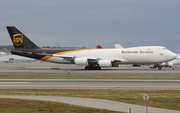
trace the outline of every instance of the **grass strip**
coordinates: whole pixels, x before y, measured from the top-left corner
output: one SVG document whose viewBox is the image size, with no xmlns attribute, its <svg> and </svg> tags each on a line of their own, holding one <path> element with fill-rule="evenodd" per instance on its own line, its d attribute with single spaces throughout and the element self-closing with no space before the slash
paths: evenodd
<svg viewBox="0 0 180 113">
<path fill-rule="evenodd" d="M 72 105 L 65 104 L 61 103 L 57 103 L 53 102 L 44 101 L 28 100 L 16 99 L 0 98 L 0 113 L 121 113 L 123 112 L 109 111 L 111 110 L 97 109 L 93 108 L 83 107 Z"/>
<path fill-rule="evenodd" d="M 179 90 L 175 91 L 174 90 L 166 91 L 153 91 L 147 90 L 149 91 L 125 90 L 67 90 L 63 89 L 65 90 L 26 90 L 8 91 L 0 91 L 0 95 L 36 95 L 41 96 L 39 95 L 50 96 L 58 96 L 77 97 L 83 97 L 90 98 L 105 99 L 110 100 L 123 102 L 132 104 L 145 105 L 145 101 L 143 100 L 143 96 L 144 94 L 148 94 L 150 98 L 148 101 L 148 105 L 152 107 L 162 108 L 174 110 L 179 110 L 180 112 L 180 92 Z"/>
<path fill-rule="evenodd" d="M 140 75 L 136 76 L 137 75 L 133 76 L 129 76 L 123 75 L 125 76 L 119 75 L 120 76 L 115 75 L 117 76 L 112 75 L 112 76 L 105 75 L 89 76 L 72 76 L 56 75 L 0 75 L 0 79 L 139 79 L 143 80 L 147 79 L 154 80 L 180 80 L 180 76 L 154 76 L 156 75 L 152 76 L 145 76 L 141 75 L 143 76 Z"/>
</svg>

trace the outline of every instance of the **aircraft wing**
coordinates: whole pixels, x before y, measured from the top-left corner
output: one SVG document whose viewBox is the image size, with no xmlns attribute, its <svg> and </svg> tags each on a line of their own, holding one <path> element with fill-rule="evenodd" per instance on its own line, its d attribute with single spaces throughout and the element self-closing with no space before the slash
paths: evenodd
<svg viewBox="0 0 180 113">
<path fill-rule="evenodd" d="M 76 56 L 62 55 L 52 55 L 53 57 L 57 57 L 64 58 L 64 60 L 68 60 L 69 61 L 73 60 L 77 58 Z M 92 57 L 87 57 L 88 62 L 93 62 L 91 63 L 95 62 L 98 62 L 98 58 Z"/>
<path fill-rule="evenodd" d="M 70 61 L 75 59 L 75 56 L 63 55 L 51 55 L 54 57 L 59 57 L 64 59 L 65 60 Z"/>
<path fill-rule="evenodd" d="M 68 60 L 68 61 L 75 60 L 76 58 L 79 58 L 75 56 L 69 56 L 69 55 L 52 55 L 53 57 L 60 57 L 60 58 L 64 58 L 64 60 Z M 88 61 L 89 63 L 97 63 L 99 60 L 102 60 L 101 58 L 96 58 L 96 57 L 85 57 L 85 58 L 87 58 Z M 110 60 L 111 60 L 113 63 L 128 62 L 126 59 L 122 59 L 122 58 L 115 58 Z M 83 57 L 84 58 L 84 57 Z"/>
</svg>

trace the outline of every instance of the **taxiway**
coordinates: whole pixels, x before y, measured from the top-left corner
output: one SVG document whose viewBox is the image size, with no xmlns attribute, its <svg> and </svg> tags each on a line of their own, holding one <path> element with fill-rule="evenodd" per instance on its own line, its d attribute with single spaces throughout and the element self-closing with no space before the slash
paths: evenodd
<svg viewBox="0 0 180 113">
<path fill-rule="evenodd" d="M 50 79 L 1 79 L 0 82 L 0 89 L 107 89 L 126 90 L 180 90 L 180 80 L 115 80 L 93 79 Z"/>
</svg>

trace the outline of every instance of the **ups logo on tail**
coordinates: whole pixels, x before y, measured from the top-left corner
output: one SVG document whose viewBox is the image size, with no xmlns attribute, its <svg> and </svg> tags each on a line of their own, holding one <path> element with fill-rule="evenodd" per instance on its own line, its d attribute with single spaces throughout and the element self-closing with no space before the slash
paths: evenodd
<svg viewBox="0 0 180 113">
<path fill-rule="evenodd" d="M 21 34 L 14 34 L 13 37 L 13 42 L 16 46 L 20 46 L 23 42 L 23 35 Z"/>
</svg>

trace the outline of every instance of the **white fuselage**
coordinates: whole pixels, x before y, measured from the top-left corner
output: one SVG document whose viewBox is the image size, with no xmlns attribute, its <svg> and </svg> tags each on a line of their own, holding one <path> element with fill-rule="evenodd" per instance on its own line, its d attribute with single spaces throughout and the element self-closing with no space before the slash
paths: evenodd
<svg viewBox="0 0 180 113">
<path fill-rule="evenodd" d="M 114 61 L 115 60 L 119 60 L 120 62 L 120 64 L 152 64 L 165 62 L 170 61 L 176 58 L 178 56 L 172 52 L 168 50 L 164 47 L 160 46 L 145 46 L 143 47 L 137 47 L 122 49 L 94 49 L 76 50 L 71 52 L 59 53 L 53 54 L 55 55 L 74 56 L 72 57 L 79 58 L 95 58 L 103 60 L 103 59 L 106 60 L 106 59 Z M 57 63 L 73 63 L 69 61 L 68 61 L 61 57 L 52 57 L 46 60 L 47 61 Z"/>
</svg>

